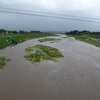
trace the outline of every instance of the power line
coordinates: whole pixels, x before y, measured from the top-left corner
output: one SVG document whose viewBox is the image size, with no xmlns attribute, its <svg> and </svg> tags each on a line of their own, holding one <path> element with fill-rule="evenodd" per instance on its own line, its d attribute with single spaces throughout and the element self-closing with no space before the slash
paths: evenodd
<svg viewBox="0 0 100 100">
<path fill-rule="evenodd" d="M 89 22 L 100 23 L 100 21 L 96 21 L 83 19 L 72 18 L 68 17 L 70 18 L 66 17 L 62 17 L 56 16 L 46 15 L 38 14 L 28 13 L 20 12 L 8 11 L 1 11 L 0 9 L 0 12 L 5 13 L 20 14 L 25 15 L 35 16 L 46 17 L 53 18 L 64 19 L 71 20 L 80 21 Z"/>
<path fill-rule="evenodd" d="M 71 20 L 80 21 L 89 22 L 100 23 L 100 21 L 98 21 L 87 19 L 74 18 L 68 17 L 55 16 L 49 15 L 38 14 L 30 13 L 20 12 L 10 11 L 4 10 L 0 10 L 0 12 L 5 13 L 19 14 L 26 15 L 34 16 L 45 17 L 53 18 L 64 19 Z"/>
<path fill-rule="evenodd" d="M 73 18 L 78 18 L 81 19 L 79 18 L 83 19 L 96 20 L 100 20 L 99 18 L 84 17 L 78 16 L 63 14 L 57 13 L 50 13 L 42 11 L 38 11 L 28 10 L 19 9 L 11 8 L 0 7 L 0 9 L 11 10 L 21 11 L 30 12 L 39 13 L 46 14 L 55 15 L 62 16 L 66 17 L 64 16 L 69 17 L 73 17 L 71 18 L 75 17 Z"/>
</svg>

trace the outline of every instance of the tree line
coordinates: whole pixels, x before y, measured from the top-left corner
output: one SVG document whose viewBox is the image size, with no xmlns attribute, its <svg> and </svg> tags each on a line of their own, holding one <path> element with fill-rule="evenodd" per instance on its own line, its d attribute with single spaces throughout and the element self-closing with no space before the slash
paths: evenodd
<svg viewBox="0 0 100 100">
<path fill-rule="evenodd" d="M 11 30 L 9 31 L 10 30 L 0 29 L 0 34 L 10 34 L 23 33 L 42 33 L 39 31 L 33 31 L 35 30 L 30 31 L 18 30 L 20 31 L 13 30 L 12 32 Z"/>
<path fill-rule="evenodd" d="M 91 37 L 92 38 L 96 38 L 100 39 L 100 32 L 93 32 L 85 30 L 82 31 L 74 30 L 75 31 L 65 32 L 66 35 L 77 37 L 80 38 L 86 38 L 84 39 L 89 38 Z"/>
<path fill-rule="evenodd" d="M 93 31 L 93 32 L 85 30 L 81 31 L 75 30 L 74 31 L 66 32 L 64 33 L 67 34 L 77 35 L 88 34 L 92 34 L 90 35 L 95 34 L 99 35 L 98 34 L 100 35 L 100 32 L 97 32 Z"/>
</svg>

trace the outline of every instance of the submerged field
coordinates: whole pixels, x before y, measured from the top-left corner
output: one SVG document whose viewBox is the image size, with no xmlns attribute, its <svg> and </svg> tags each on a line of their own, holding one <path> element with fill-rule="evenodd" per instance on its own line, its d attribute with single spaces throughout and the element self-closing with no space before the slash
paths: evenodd
<svg viewBox="0 0 100 100">
<path fill-rule="evenodd" d="M 54 34 L 44 33 L 18 33 L 14 34 L 0 34 L 0 49 L 3 49 L 8 46 L 15 45 L 19 43 L 21 43 L 27 40 L 37 38 L 49 36 L 54 36 Z"/>
<path fill-rule="evenodd" d="M 35 46 L 26 48 L 26 51 L 27 53 L 24 57 L 31 62 L 34 63 L 40 62 L 44 60 L 48 60 L 57 61 L 57 58 L 63 57 L 62 53 L 57 49 L 52 47 L 41 45 L 37 45 Z"/>
</svg>

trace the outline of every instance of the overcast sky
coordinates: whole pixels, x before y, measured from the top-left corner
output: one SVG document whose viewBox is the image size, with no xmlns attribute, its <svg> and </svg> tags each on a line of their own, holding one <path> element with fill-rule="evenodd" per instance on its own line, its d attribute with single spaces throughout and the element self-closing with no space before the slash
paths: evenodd
<svg viewBox="0 0 100 100">
<path fill-rule="evenodd" d="M 86 17 L 100 18 L 100 0 L 0 0 L 0 7 L 12 8 L 28 10 L 41 11 L 64 14 L 77 16 Z M 35 16 L 30 16 L 14 14 L 2 13 L 0 11 L 0 29 L 2 28 L 10 30 L 32 30 L 49 31 L 63 31 L 78 30 L 85 30 L 96 31 L 100 31 L 100 23 L 92 23 L 80 21 L 68 20 L 52 18 L 41 17 Z"/>
</svg>

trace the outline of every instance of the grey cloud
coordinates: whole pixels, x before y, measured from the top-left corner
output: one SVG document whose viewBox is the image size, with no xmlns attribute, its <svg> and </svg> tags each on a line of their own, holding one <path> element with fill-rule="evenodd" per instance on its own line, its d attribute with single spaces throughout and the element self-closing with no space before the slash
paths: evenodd
<svg viewBox="0 0 100 100">
<path fill-rule="evenodd" d="M 0 0 L 0 6 L 5 7 L 21 9 L 35 10 L 39 11 L 43 11 L 57 13 L 67 14 L 77 16 L 95 17 L 98 18 L 100 17 L 99 12 L 100 14 L 100 5 L 99 7 L 100 1 L 98 0 L 64 0 Z M 27 30 L 33 30 L 31 29 L 38 30 L 46 31 L 50 30 L 65 31 L 67 31 L 76 29 L 80 30 L 84 30 L 85 29 L 93 31 L 100 31 L 100 27 L 99 29 L 100 24 L 92 23 L 77 21 L 65 20 L 53 18 L 45 18 L 33 16 L 27 16 L 23 15 L 11 14 L 0 13 L 0 28 L 4 28 L 14 30 L 12 29 L 18 30 L 22 29 Z"/>
</svg>

